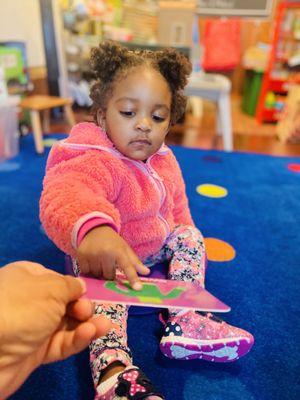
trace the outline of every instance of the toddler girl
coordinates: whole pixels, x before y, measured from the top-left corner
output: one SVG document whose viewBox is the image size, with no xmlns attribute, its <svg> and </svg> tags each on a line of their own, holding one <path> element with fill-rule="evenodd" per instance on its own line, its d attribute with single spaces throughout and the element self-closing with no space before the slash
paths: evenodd
<svg viewBox="0 0 300 400">
<path fill-rule="evenodd" d="M 205 252 L 202 234 L 195 226 L 191 217 L 181 172 L 173 153 L 164 143 L 168 130 L 184 113 L 186 102 L 183 91 L 192 68 L 187 59 L 172 48 L 156 52 L 146 51 L 131 51 L 111 42 L 101 44 L 92 51 L 91 64 L 97 80 L 91 90 L 95 123 L 80 123 L 73 128 L 69 137 L 53 147 L 49 156 L 40 205 L 42 223 L 48 235 L 59 248 L 76 259 L 81 273 L 114 280 L 117 268 L 124 272 L 133 288 L 139 290 L 141 286 L 137 273 L 147 275 L 154 264 L 165 260 L 169 261 L 168 279 L 191 281 L 204 287 L 205 263 Z M 111 305 L 96 305 L 96 313 L 105 315 L 111 319 L 113 327 L 106 336 L 95 340 L 90 347 L 91 355 L 91 367 L 96 390 L 96 399 L 163 399 L 138 367 L 133 366 L 131 352 L 127 345 L 126 327 L 127 309 L 123 304 Z M 247 332 L 229 325 L 208 313 L 171 309 L 160 344 L 161 353 L 170 358 L 181 359 L 201 359 L 219 362 L 233 361 L 247 353 L 253 344 L 253 336 Z"/>
</svg>

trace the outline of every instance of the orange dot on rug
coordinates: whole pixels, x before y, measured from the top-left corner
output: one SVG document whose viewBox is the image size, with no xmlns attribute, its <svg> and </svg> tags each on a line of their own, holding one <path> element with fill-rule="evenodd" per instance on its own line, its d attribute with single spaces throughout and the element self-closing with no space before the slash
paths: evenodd
<svg viewBox="0 0 300 400">
<path fill-rule="evenodd" d="M 215 261 L 219 262 L 230 261 L 235 258 L 236 253 L 234 248 L 228 243 L 222 240 L 215 238 L 204 238 L 204 241 L 206 248 L 207 257 L 209 261 Z"/>
</svg>

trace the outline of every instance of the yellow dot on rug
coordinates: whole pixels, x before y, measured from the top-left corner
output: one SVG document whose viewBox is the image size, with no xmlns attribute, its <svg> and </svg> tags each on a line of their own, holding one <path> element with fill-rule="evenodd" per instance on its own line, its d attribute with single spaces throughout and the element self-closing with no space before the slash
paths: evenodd
<svg viewBox="0 0 300 400">
<path fill-rule="evenodd" d="M 234 259 L 236 254 L 235 249 L 228 243 L 222 240 L 214 238 L 204 238 L 204 241 L 206 249 L 207 257 L 209 261 L 214 261 L 219 262 L 230 261 Z"/>
<path fill-rule="evenodd" d="M 202 184 L 197 186 L 196 191 L 201 195 L 208 197 L 217 198 L 221 198 L 226 197 L 228 193 L 227 189 L 221 186 L 216 185 L 212 184 Z"/>
</svg>

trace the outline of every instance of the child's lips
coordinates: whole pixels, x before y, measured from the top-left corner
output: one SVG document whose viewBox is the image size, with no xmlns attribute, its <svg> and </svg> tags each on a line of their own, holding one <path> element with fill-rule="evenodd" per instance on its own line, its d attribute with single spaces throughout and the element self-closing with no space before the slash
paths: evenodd
<svg viewBox="0 0 300 400">
<path fill-rule="evenodd" d="M 134 140 L 130 142 L 130 144 L 138 146 L 145 145 L 151 145 L 151 142 L 149 140 L 145 139 L 136 139 L 138 140 Z"/>
</svg>

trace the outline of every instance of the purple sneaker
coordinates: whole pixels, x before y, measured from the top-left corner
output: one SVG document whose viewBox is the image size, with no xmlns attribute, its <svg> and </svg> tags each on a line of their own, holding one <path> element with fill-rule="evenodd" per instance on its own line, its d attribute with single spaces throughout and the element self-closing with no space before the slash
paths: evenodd
<svg viewBox="0 0 300 400">
<path fill-rule="evenodd" d="M 188 360 L 199 359 L 216 362 L 231 362 L 240 358 L 249 352 L 254 342 L 253 336 L 249 333 L 239 328 L 230 325 L 226 323 L 219 318 L 210 313 L 206 313 L 197 311 L 181 311 L 175 316 L 169 318 L 166 322 L 161 320 L 165 326 L 165 331 L 160 343 L 160 349 L 165 356 L 174 359 Z"/>
<path fill-rule="evenodd" d="M 133 366 L 129 366 L 122 372 L 118 375 L 115 384 L 103 394 L 97 393 L 97 394 L 94 400 L 121 400 L 125 399 L 134 400 L 164 400 L 164 397 L 155 390 L 151 382 L 141 370 L 137 367 Z"/>
</svg>

